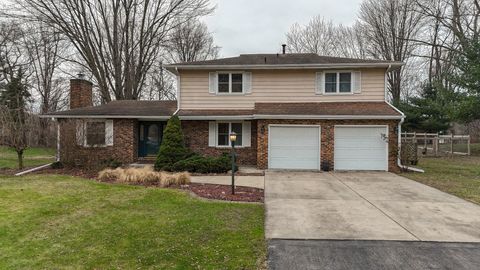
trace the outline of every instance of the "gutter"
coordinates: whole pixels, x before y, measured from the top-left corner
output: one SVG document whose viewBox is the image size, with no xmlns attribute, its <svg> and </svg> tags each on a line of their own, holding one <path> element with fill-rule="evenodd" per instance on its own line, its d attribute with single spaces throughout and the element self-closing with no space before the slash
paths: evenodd
<svg viewBox="0 0 480 270">
<path fill-rule="evenodd" d="M 180 98 L 181 94 L 180 87 L 181 80 L 180 75 L 177 68 L 175 66 L 175 72 L 177 80 L 176 79 L 177 87 L 177 108 L 173 115 L 177 115 L 180 109 Z"/>
<path fill-rule="evenodd" d="M 367 119 L 384 120 L 396 120 L 405 118 L 402 113 L 402 116 L 382 115 L 378 116 L 366 115 L 268 115 L 255 114 L 251 115 L 222 115 L 200 116 L 179 116 L 181 120 L 248 120 L 271 119 L 309 119 L 334 120 L 363 120 Z"/>
<path fill-rule="evenodd" d="M 328 69 L 351 68 L 381 68 L 387 67 L 391 68 L 392 66 L 399 67 L 405 64 L 402 62 L 395 62 L 391 63 L 358 63 L 320 64 L 289 64 L 277 65 L 269 64 L 247 65 L 218 65 L 220 64 L 188 65 L 183 64 L 175 65 L 176 64 L 169 65 L 165 65 L 166 69 L 170 71 L 175 74 L 177 72 L 178 74 L 178 69 L 233 69 L 296 69 Z"/>
</svg>

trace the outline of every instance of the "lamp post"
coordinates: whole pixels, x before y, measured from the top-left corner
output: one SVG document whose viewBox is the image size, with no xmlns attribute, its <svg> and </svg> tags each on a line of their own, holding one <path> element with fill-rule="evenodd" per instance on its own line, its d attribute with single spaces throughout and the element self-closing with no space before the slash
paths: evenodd
<svg viewBox="0 0 480 270">
<path fill-rule="evenodd" d="M 233 133 L 230 133 L 229 138 L 231 143 L 232 149 L 232 187 L 232 195 L 236 194 L 235 193 L 235 181 L 234 177 L 235 173 L 235 142 L 237 138 L 237 136 L 235 132 L 231 132 Z"/>
</svg>

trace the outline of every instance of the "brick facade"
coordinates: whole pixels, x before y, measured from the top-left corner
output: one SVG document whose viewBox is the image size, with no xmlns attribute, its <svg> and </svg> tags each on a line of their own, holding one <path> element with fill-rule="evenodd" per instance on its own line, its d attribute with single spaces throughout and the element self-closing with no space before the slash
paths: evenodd
<svg viewBox="0 0 480 270">
<path fill-rule="evenodd" d="M 81 79 L 71 79 L 70 82 L 70 109 L 74 109 L 79 108 L 93 106 L 92 94 L 92 90 L 93 84 L 89 81 Z"/>
<path fill-rule="evenodd" d="M 400 171 L 397 164 L 398 148 L 398 120 L 258 120 L 257 125 L 257 150 L 257 168 L 264 169 L 268 168 L 268 126 L 271 124 L 307 125 L 321 125 L 321 161 L 328 161 L 334 169 L 334 125 L 388 125 L 389 129 L 389 156 L 388 165 L 389 171 L 395 172 Z"/>
<path fill-rule="evenodd" d="M 95 167 L 110 159 L 121 162 L 125 164 L 135 162 L 138 157 L 138 121 L 130 119 L 114 119 L 113 122 L 114 135 L 113 146 L 99 147 L 86 147 L 77 145 L 75 137 L 76 135 L 76 119 L 60 119 L 60 159 L 62 163 L 73 165 L 78 165 Z"/>
<path fill-rule="evenodd" d="M 231 149 L 229 148 L 217 148 L 208 146 L 209 132 L 209 121 L 182 121 L 182 129 L 184 134 L 186 146 L 190 148 L 194 152 L 209 156 L 218 156 L 224 153 L 230 153 Z M 236 152 L 238 155 L 238 164 L 243 165 L 257 165 L 257 125 L 256 121 L 252 121 L 251 130 L 251 147 L 236 148 Z"/>
</svg>

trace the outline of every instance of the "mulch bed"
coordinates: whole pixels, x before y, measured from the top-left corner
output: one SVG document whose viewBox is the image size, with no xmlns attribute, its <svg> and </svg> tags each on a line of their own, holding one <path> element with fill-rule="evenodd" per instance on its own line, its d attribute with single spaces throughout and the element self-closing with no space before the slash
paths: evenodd
<svg viewBox="0 0 480 270">
<path fill-rule="evenodd" d="M 94 170 L 88 170 L 80 168 L 72 167 L 64 167 L 66 168 L 56 169 L 48 168 L 40 170 L 36 172 L 32 172 L 35 174 L 55 174 L 66 175 L 85 178 L 90 179 L 94 179 L 95 181 L 98 175 L 98 171 Z"/>
<path fill-rule="evenodd" d="M 185 189 L 190 191 L 201 197 L 211 199 L 230 201 L 249 202 L 264 202 L 264 193 L 263 189 L 248 187 L 236 186 L 234 195 L 231 194 L 231 186 L 229 185 L 205 184 L 197 183 L 191 183 L 191 184 L 180 187 L 185 190 Z"/>
</svg>

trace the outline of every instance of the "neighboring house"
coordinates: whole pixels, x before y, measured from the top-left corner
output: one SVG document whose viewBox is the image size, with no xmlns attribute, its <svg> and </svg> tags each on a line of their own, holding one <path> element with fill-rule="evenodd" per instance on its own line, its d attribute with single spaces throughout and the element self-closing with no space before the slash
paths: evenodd
<svg viewBox="0 0 480 270">
<path fill-rule="evenodd" d="M 178 101 L 114 101 L 105 105 L 92 107 L 91 83 L 80 79 L 71 80 L 71 110 L 53 113 L 47 116 L 59 119 L 59 137 L 60 159 L 65 162 L 85 163 L 113 159 L 127 163 L 156 154 L 162 137 L 162 131 L 170 115 L 177 114 L 181 119 L 186 145 L 193 151 L 207 155 L 218 155 L 229 150 L 230 144 L 227 136 L 232 132 L 237 133 L 238 162 L 243 165 L 253 165 L 261 169 L 286 169 L 385 170 L 396 171 L 398 167 L 398 136 L 404 115 L 386 101 L 386 72 L 401 67 L 401 62 L 351 59 L 319 56 L 315 54 L 249 54 L 231 58 L 168 65 L 167 69 L 177 76 L 178 90 Z"/>
</svg>

